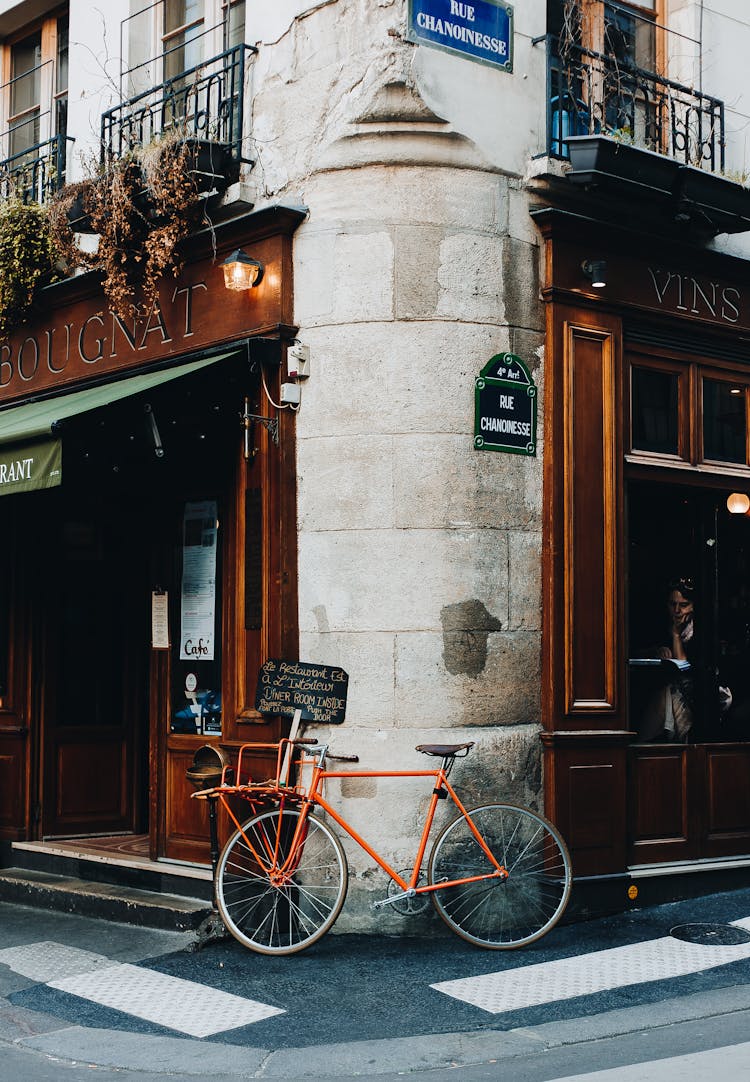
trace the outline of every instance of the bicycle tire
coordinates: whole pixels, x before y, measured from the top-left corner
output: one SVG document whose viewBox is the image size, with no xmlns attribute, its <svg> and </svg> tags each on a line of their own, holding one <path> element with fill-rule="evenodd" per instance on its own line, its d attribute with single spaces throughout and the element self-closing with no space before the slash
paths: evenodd
<svg viewBox="0 0 750 1082">
<path fill-rule="evenodd" d="M 468 812 L 493 854 L 509 873 L 506 880 L 495 879 L 460 885 L 432 892 L 433 903 L 439 915 L 458 936 L 475 945 L 496 950 L 517 948 L 535 941 L 551 930 L 563 914 L 569 898 L 572 880 L 570 857 L 564 842 L 555 828 L 543 816 L 524 808 L 506 804 L 481 806 Z M 433 884 L 492 872 L 493 866 L 472 833 L 464 817 L 460 816 L 447 825 L 435 840 L 428 863 L 428 883 Z"/>
<path fill-rule="evenodd" d="M 285 955 L 304 950 L 322 937 L 334 923 L 344 903 L 348 882 L 347 861 L 340 841 L 325 823 L 312 814 L 307 814 L 305 838 L 294 869 L 284 881 L 272 882 L 269 870 L 258 863 L 252 852 L 274 854 L 278 843 L 278 866 L 284 866 L 301 812 L 297 809 L 277 809 L 255 815 L 230 837 L 221 853 L 216 874 L 216 905 L 227 929 L 240 943 L 252 950 L 266 955 Z"/>
</svg>

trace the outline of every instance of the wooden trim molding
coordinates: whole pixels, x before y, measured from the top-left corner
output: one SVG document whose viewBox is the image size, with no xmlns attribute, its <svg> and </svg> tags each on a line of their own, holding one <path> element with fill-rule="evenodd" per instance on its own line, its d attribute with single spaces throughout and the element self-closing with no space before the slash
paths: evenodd
<svg viewBox="0 0 750 1082">
<path fill-rule="evenodd" d="M 562 632 L 564 647 L 564 708 L 565 714 L 618 709 L 618 667 L 621 651 L 621 635 L 618 617 L 618 566 L 620 547 L 617 510 L 619 473 L 616 350 L 613 330 L 591 326 L 578 321 L 566 321 L 564 332 L 563 401 L 564 454 L 563 469 L 564 537 L 564 616 Z"/>
</svg>

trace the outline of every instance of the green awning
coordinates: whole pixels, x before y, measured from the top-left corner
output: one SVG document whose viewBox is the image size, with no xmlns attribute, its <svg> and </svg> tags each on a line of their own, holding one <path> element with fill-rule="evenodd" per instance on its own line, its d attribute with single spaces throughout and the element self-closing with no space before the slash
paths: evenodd
<svg viewBox="0 0 750 1082">
<path fill-rule="evenodd" d="M 45 489 L 55 487 L 61 484 L 62 476 L 62 447 L 59 438 L 45 441 L 28 444 L 21 447 L 14 445 L 0 445 L 0 495 Z"/>
<path fill-rule="evenodd" d="M 61 440 L 53 436 L 57 423 L 152 389 L 210 366 L 237 352 L 231 351 L 159 371 L 132 375 L 104 384 L 0 410 L 0 495 L 55 487 L 62 483 L 62 463 Z"/>
</svg>

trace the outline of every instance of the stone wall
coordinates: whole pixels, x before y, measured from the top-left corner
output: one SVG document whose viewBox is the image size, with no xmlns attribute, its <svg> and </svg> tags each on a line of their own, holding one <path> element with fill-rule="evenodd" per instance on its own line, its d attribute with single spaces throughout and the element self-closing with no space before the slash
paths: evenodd
<svg viewBox="0 0 750 1082">
<path fill-rule="evenodd" d="M 419 742 L 476 740 L 477 748 L 455 771 L 471 801 L 503 798 L 539 804 L 540 532 L 542 440 L 538 458 L 477 452 L 473 447 L 473 380 L 493 353 L 517 350 L 542 384 L 543 319 L 538 293 L 538 249 L 520 182 L 531 126 L 516 110 L 505 161 L 494 130 L 510 124 L 509 93 L 517 106 L 521 79 L 405 42 L 405 2 L 340 0 L 317 6 L 281 27 L 276 13 L 273 40 L 261 41 L 254 73 L 254 132 L 262 197 L 304 202 L 310 213 L 295 239 L 295 305 L 300 339 L 310 346 L 313 366 L 297 421 L 301 658 L 343 666 L 350 673 L 350 695 L 345 726 L 326 733 L 336 751 L 358 754 L 364 768 L 426 769 L 429 761 L 413 750 Z M 416 849 L 418 816 L 429 801 L 429 782 L 401 784 L 381 779 L 330 783 L 329 795 L 400 870 L 410 864 Z M 353 889 L 338 928 L 403 927 L 389 909 L 373 917 L 367 904 L 384 893 L 385 877 L 359 849 L 349 846 Z M 455 91 L 457 123 L 447 104 Z M 476 107 L 487 112 L 478 125 Z"/>
</svg>

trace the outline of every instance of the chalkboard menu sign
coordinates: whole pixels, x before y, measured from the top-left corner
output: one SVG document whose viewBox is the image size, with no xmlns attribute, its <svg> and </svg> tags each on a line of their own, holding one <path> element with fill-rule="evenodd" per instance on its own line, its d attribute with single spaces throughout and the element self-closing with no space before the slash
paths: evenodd
<svg viewBox="0 0 750 1082">
<path fill-rule="evenodd" d="M 297 710 L 301 711 L 301 720 L 324 724 L 341 724 L 344 720 L 348 687 L 348 674 L 341 669 L 313 663 L 269 659 L 260 669 L 255 709 L 261 713 L 292 717 Z"/>
</svg>

